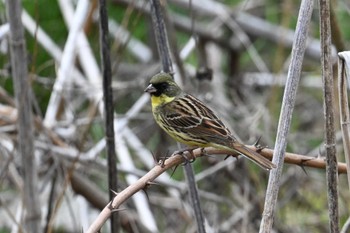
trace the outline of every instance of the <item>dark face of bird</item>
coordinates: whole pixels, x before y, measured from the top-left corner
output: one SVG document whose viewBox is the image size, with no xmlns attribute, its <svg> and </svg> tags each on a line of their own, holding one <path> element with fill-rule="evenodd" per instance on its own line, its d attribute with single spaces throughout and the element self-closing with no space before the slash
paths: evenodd
<svg viewBox="0 0 350 233">
<path fill-rule="evenodd" d="M 181 90 L 179 86 L 175 83 L 173 79 L 169 74 L 165 73 L 159 73 L 151 78 L 149 86 L 145 89 L 145 92 L 147 92 L 151 94 L 151 96 L 159 97 L 164 94 L 165 96 L 170 97 L 174 97 L 181 93 Z"/>
</svg>

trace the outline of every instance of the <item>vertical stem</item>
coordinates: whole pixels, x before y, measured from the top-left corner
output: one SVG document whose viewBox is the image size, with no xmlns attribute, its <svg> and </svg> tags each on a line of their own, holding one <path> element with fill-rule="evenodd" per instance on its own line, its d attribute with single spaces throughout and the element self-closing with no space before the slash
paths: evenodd
<svg viewBox="0 0 350 233">
<path fill-rule="evenodd" d="M 12 71 L 16 100 L 16 105 L 18 112 L 18 134 L 19 154 L 21 155 L 22 159 L 24 186 L 23 197 L 25 209 L 25 230 L 30 233 L 35 233 L 43 231 L 40 227 L 41 214 L 39 200 L 38 183 L 38 179 L 35 167 L 34 149 L 33 142 L 33 124 L 32 107 L 30 92 L 30 85 L 28 77 L 26 45 L 24 35 L 23 25 L 21 20 L 22 8 L 20 0 L 7 0 L 6 3 L 7 15 L 10 27 L 10 39 L 11 59 Z"/>
<path fill-rule="evenodd" d="M 277 201 L 279 188 L 280 179 L 282 172 L 284 158 L 287 142 L 287 137 L 289 132 L 291 120 L 295 102 L 297 90 L 301 72 L 304 55 L 306 47 L 306 43 L 310 19 L 312 14 L 313 4 L 313 0 L 303 0 L 300 7 L 293 46 L 292 50 L 291 63 L 289 67 L 288 74 L 283 99 L 279 121 L 273 158 L 273 162 L 277 165 L 277 168 L 271 170 L 267 189 L 263 215 L 259 232 L 262 233 L 267 233 L 271 232 L 274 216 L 274 212 Z"/>
<path fill-rule="evenodd" d="M 159 0 L 152 0 L 150 1 L 151 5 L 151 13 L 153 25 L 153 29 L 155 34 L 155 38 L 156 38 L 159 55 L 160 58 L 162 62 L 163 71 L 167 73 L 172 73 L 173 71 L 171 57 L 169 47 L 169 43 L 167 33 L 163 16 L 162 11 L 161 4 Z"/>
<path fill-rule="evenodd" d="M 345 69 L 346 66 L 344 57 L 341 56 L 342 53 L 339 53 L 338 62 L 338 83 L 339 97 L 340 119 L 342 133 L 343 141 L 344 152 L 347 170 L 348 171 L 350 171 L 350 117 L 348 101 L 347 88 L 347 78 L 346 76 L 348 75 Z M 350 172 L 347 172 L 347 176 L 349 188 L 350 188 Z"/>
<path fill-rule="evenodd" d="M 201 206 L 199 197 L 196 183 L 193 169 L 191 164 L 190 163 L 186 163 L 184 167 L 186 178 L 189 188 L 189 193 L 191 202 L 194 210 L 195 218 L 197 223 L 197 227 L 198 233 L 204 233 L 206 232 L 204 224 L 204 219 Z"/>
<path fill-rule="evenodd" d="M 173 72 L 171 56 L 169 44 L 168 37 L 162 12 L 161 0 L 151 0 L 151 13 L 155 36 L 158 48 L 159 56 L 162 62 L 163 71 L 169 73 Z M 194 209 L 195 216 L 197 224 L 197 229 L 199 233 L 205 233 L 203 212 L 202 211 L 198 194 L 197 189 L 196 183 L 194 177 L 194 173 L 191 164 L 186 164 L 185 168 L 185 172 L 189 188 L 189 192 L 191 199 L 192 205 Z"/>
<path fill-rule="evenodd" d="M 335 233 L 339 232 L 338 200 L 338 177 L 337 164 L 335 140 L 334 110 L 333 75 L 332 70 L 331 47 L 330 11 L 330 5 L 329 0 L 319 0 L 320 8 L 320 29 L 321 51 L 321 61 L 323 85 L 324 101 L 325 132 L 325 142 L 326 164 L 328 200 L 330 231 L 331 233 Z"/>
<path fill-rule="evenodd" d="M 111 69 L 109 41 L 108 14 L 105 0 L 99 0 L 100 27 L 100 36 L 101 56 L 101 60 L 103 72 L 103 85 L 104 99 L 105 119 L 106 141 L 107 146 L 108 166 L 108 170 L 109 196 L 110 200 L 112 200 L 115 194 L 111 191 L 117 191 L 117 165 L 115 147 L 114 120 L 113 101 L 113 97 L 111 81 Z M 118 217 L 117 213 L 111 214 L 111 232 L 118 232 Z"/>
</svg>

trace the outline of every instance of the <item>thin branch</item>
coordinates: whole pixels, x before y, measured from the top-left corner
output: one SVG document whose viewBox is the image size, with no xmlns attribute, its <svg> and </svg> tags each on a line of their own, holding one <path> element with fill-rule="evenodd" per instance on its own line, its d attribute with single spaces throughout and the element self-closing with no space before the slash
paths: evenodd
<svg viewBox="0 0 350 233">
<path fill-rule="evenodd" d="M 6 3 L 6 7 L 7 15 L 10 27 L 10 37 L 11 59 L 12 71 L 16 100 L 16 104 L 18 111 L 18 132 L 19 154 L 22 160 L 24 185 L 23 200 L 26 211 L 25 222 L 25 229 L 30 233 L 41 232 L 41 226 L 40 222 L 41 218 L 41 213 L 39 201 L 38 181 L 37 170 L 35 165 L 34 150 L 33 118 L 32 113 L 30 91 L 31 88 L 29 82 L 27 66 L 27 61 L 26 44 L 24 36 L 24 31 L 21 19 L 22 8 L 21 1 L 17 0 L 8 0 Z"/>
<path fill-rule="evenodd" d="M 320 169 L 325 169 L 326 165 L 325 158 L 321 157 L 314 157 L 303 155 L 292 153 L 286 152 L 284 156 L 284 163 L 297 165 L 301 167 L 310 167 Z M 273 158 L 274 150 L 269 149 L 265 148 L 259 153 L 262 155 L 267 158 L 271 160 Z M 345 163 L 338 163 L 338 170 L 339 174 L 346 174 L 347 172 L 347 168 Z M 253 146 L 246 146 L 252 149 L 257 149 Z"/>
<path fill-rule="evenodd" d="M 153 232 L 159 232 L 155 218 L 154 214 L 152 212 L 148 202 L 146 194 L 144 192 L 140 193 L 137 193 L 131 197 L 134 202 L 135 207 L 138 213 L 139 218 L 148 231 Z M 131 170 L 135 170 L 136 168 L 130 154 L 124 139 L 119 134 L 116 140 L 116 146 L 118 153 L 117 153 L 120 164 L 126 168 Z M 125 179 L 129 186 L 133 184 L 133 183 L 137 182 L 138 178 L 136 175 L 130 174 L 126 174 Z M 146 184 L 145 189 L 148 188 Z M 113 198 L 109 199 L 113 201 Z"/>
<path fill-rule="evenodd" d="M 76 50 L 80 64 L 85 75 L 88 80 L 93 88 L 95 93 L 93 97 L 95 102 L 99 103 L 99 112 L 103 111 L 102 103 L 101 99 L 103 94 L 101 89 L 102 85 L 102 76 L 96 59 L 86 36 L 83 30 L 79 30 L 77 37 Z M 67 26 L 70 30 L 74 24 L 73 18 L 74 20 L 74 6 L 72 1 L 68 0 L 59 0 L 58 2 L 64 19 Z M 88 84 L 84 83 L 85 87 Z"/>
<path fill-rule="evenodd" d="M 110 200 L 112 200 L 114 196 L 113 190 L 116 193 L 118 188 L 117 183 L 117 161 L 115 147 L 114 117 L 113 91 L 112 90 L 112 73 L 110 57 L 110 53 L 108 19 L 108 15 L 107 8 L 105 0 L 99 0 L 100 28 L 100 41 L 101 59 L 103 74 L 103 91 L 104 95 L 105 125 L 106 142 L 108 163 L 108 186 L 110 191 L 109 196 Z M 118 232 L 119 226 L 119 221 L 117 213 L 111 216 L 111 232 Z"/>
<path fill-rule="evenodd" d="M 297 89 L 299 82 L 303 60 L 306 47 L 306 42 L 308 33 L 309 23 L 311 18 L 313 6 L 313 0 L 303 0 L 301 4 L 296 29 L 296 33 L 293 45 L 291 62 L 289 67 L 288 76 L 285 88 L 278 127 L 275 147 L 273 159 L 273 163 L 277 165 L 277 168 L 272 170 L 270 174 L 266 195 L 264 210 L 259 232 L 262 233 L 267 233 L 272 231 L 275 208 L 277 202 L 280 180 L 282 172 L 284 160 L 284 156 L 287 144 L 287 138 L 289 131 L 293 111 L 296 97 Z"/>
<path fill-rule="evenodd" d="M 191 163 L 187 162 L 186 162 L 184 166 L 184 171 L 186 179 L 188 186 L 190 198 L 197 225 L 197 231 L 200 233 L 205 233 L 206 231 L 204 224 L 205 222 L 199 196 L 198 193 L 198 189 L 194 174 L 194 172 Z"/>
<path fill-rule="evenodd" d="M 347 79 L 350 75 L 350 67 L 349 69 L 350 61 L 350 52 L 343 52 L 339 53 L 338 62 L 338 85 L 339 95 L 340 115 L 340 119 L 344 149 L 345 159 L 347 166 L 347 170 L 350 170 L 350 117 L 348 101 L 347 88 Z M 350 189 L 350 173 L 347 174 L 349 187 Z"/>
<path fill-rule="evenodd" d="M 87 233 L 93 233 L 98 232 L 107 220 L 112 213 L 119 208 L 121 204 L 122 204 L 134 194 L 139 191 L 145 188 L 149 183 L 153 181 L 163 173 L 168 170 L 181 164 L 185 162 L 183 155 L 177 154 L 165 160 L 164 166 L 158 165 L 155 166 L 147 173 L 131 185 L 126 188 L 119 193 L 102 211 L 99 215 L 91 225 L 87 231 Z M 301 166 L 308 166 L 316 168 L 325 168 L 326 164 L 324 159 L 320 158 L 316 158 L 290 153 L 285 153 L 285 160 L 293 164 L 297 164 Z M 226 155 L 232 153 L 231 151 L 217 149 L 215 148 L 210 147 L 206 148 L 199 148 L 192 151 L 194 152 L 190 154 L 186 154 L 186 157 L 193 155 L 195 159 L 202 156 L 217 155 Z M 271 159 L 273 155 L 274 151 L 269 149 L 264 149 L 258 152 L 265 157 Z M 346 173 L 346 165 L 343 163 L 339 163 L 338 166 L 339 170 L 343 172 L 341 173 Z M 255 146 L 248 146 L 250 149 L 257 150 Z"/>
<path fill-rule="evenodd" d="M 162 66 L 164 72 L 168 73 L 172 73 L 173 71 L 171 57 L 169 48 L 169 44 L 164 20 L 162 10 L 161 1 L 156 0 L 152 0 L 150 1 L 151 5 L 151 13 L 155 36 L 157 42 L 158 52 L 163 65 Z"/>
<path fill-rule="evenodd" d="M 75 57 L 76 51 L 76 42 L 78 38 L 79 33 L 83 28 L 84 23 L 86 17 L 88 13 L 89 1 L 87 0 L 80 0 L 78 3 L 76 12 L 73 20 L 73 24 L 70 30 L 62 57 L 61 63 L 58 72 L 58 76 L 54 85 L 45 116 L 44 125 L 49 128 L 53 127 L 56 121 L 56 117 L 59 106 L 64 88 L 64 86 L 69 79 L 72 68 L 74 63 L 73 61 Z"/>
<path fill-rule="evenodd" d="M 350 230 L 350 217 L 349 217 L 344 224 L 340 232 L 341 233 L 348 233 Z"/>
<path fill-rule="evenodd" d="M 330 10 L 330 0 L 319 0 L 320 8 L 320 12 L 319 16 L 320 24 L 321 54 L 322 77 L 324 88 L 323 87 L 324 99 L 324 108 L 325 130 L 325 144 L 327 168 L 326 166 L 327 180 L 328 204 L 330 231 L 332 233 L 339 233 L 339 220 L 338 197 L 338 174 L 337 169 L 336 146 L 335 142 L 334 97 L 333 74 L 332 69 L 331 46 Z"/>
</svg>

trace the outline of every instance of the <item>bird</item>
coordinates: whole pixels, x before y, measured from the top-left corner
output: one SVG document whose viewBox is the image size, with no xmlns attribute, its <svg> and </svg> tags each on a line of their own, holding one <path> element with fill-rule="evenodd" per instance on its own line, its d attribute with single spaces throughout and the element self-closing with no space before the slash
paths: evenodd
<svg viewBox="0 0 350 233">
<path fill-rule="evenodd" d="M 270 170 L 276 167 L 272 162 L 255 151 L 250 149 L 236 139 L 225 125 L 213 111 L 201 101 L 195 97 L 183 91 L 175 82 L 171 74 L 163 72 L 160 72 L 151 78 L 148 85 L 144 91 L 150 94 L 151 98 L 152 112 L 156 123 L 168 134 L 177 141 L 191 147 L 200 147 L 198 148 L 212 147 L 229 151 L 235 154 L 240 154 L 254 162 L 262 168 L 266 170 Z"/>
</svg>

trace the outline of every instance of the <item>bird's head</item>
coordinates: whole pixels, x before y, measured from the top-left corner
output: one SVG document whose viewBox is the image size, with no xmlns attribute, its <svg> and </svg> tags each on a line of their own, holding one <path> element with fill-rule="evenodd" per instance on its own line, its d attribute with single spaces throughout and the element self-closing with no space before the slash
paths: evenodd
<svg viewBox="0 0 350 233">
<path fill-rule="evenodd" d="M 170 74 L 161 72 L 161 73 L 157 74 L 151 78 L 151 79 L 148 86 L 144 91 L 150 93 L 151 96 L 159 97 L 163 95 L 163 96 L 170 97 L 174 97 L 180 94 L 181 93 L 181 89 L 180 88 L 175 82 Z"/>
</svg>

